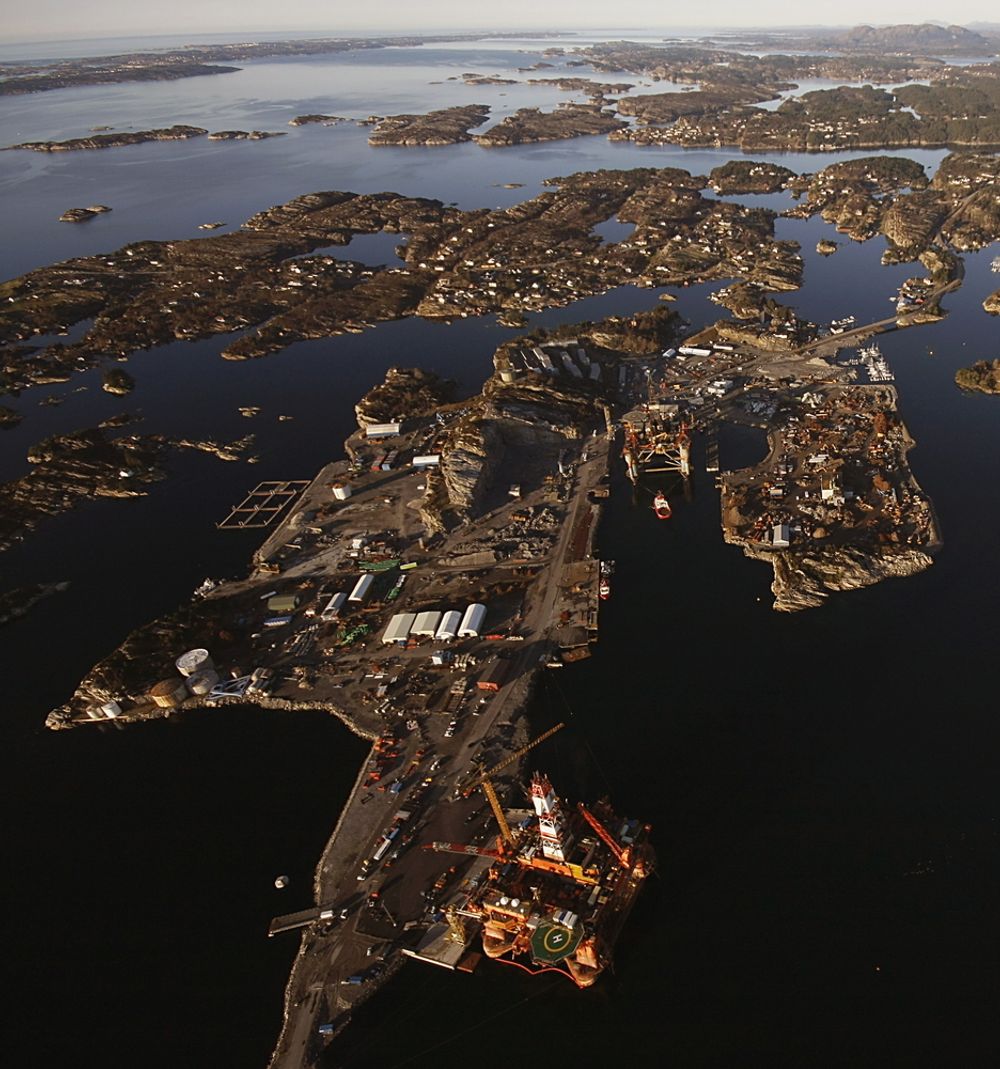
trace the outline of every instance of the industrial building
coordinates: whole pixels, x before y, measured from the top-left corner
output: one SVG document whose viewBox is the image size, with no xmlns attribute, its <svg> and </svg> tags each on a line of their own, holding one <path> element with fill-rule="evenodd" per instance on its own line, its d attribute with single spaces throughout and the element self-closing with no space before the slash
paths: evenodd
<svg viewBox="0 0 1000 1069">
<path fill-rule="evenodd" d="M 372 424 L 367 426 L 365 430 L 366 438 L 371 439 L 398 436 L 401 432 L 401 423 L 397 422 L 388 423 Z"/>
<path fill-rule="evenodd" d="M 486 606 L 480 603 L 473 603 L 468 606 L 462 618 L 458 632 L 458 637 L 479 637 L 486 617 Z"/>
<path fill-rule="evenodd" d="M 338 592 L 331 597 L 323 609 L 320 614 L 321 620 L 328 622 L 336 618 L 346 602 L 348 597 L 347 592 Z"/>
<path fill-rule="evenodd" d="M 348 598 L 348 601 L 358 603 L 364 601 L 368 594 L 374 582 L 374 575 L 370 574 L 366 574 L 361 576 L 355 585 Z"/>
<path fill-rule="evenodd" d="M 392 617 L 383 635 L 382 640 L 383 644 L 405 643 L 408 638 L 417 618 L 416 613 L 399 613 Z"/>
<path fill-rule="evenodd" d="M 418 614 L 411 633 L 416 636 L 421 637 L 434 637 L 443 614 L 439 611 L 425 611 Z"/>
<path fill-rule="evenodd" d="M 453 640 L 457 637 L 459 628 L 462 620 L 462 613 L 457 610 L 448 610 L 444 612 L 434 638 L 439 641 L 448 641 Z"/>
</svg>

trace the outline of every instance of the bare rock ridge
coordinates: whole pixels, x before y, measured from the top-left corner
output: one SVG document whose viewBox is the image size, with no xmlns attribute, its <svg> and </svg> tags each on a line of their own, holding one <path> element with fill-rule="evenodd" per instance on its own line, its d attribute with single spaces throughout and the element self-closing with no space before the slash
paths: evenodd
<svg viewBox="0 0 1000 1069">
<path fill-rule="evenodd" d="M 10 146 L 10 150 L 26 149 L 35 151 L 50 152 L 85 150 L 93 150 L 139 144 L 154 141 L 165 141 L 182 140 L 206 135 L 208 131 L 204 128 L 175 123 L 172 127 L 129 132 L 128 131 L 100 134 L 61 141 L 48 141 L 26 142 Z"/>
<path fill-rule="evenodd" d="M 598 104 L 565 104 L 553 112 L 544 112 L 538 108 L 524 108 L 504 118 L 501 122 L 474 138 L 477 143 L 485 147 L 501 147 L 520 144 L 556 140 L 607 133 L 625 126 L 624 122 Z"/>
<path fill-rule="evenodd" d="M 259 140 L 283 136 L 282 132 L 227 130 L 210 133 L 204 128 L 180 124 L 167 128 L 94 134 L 90 136 L 60 141 L 47 141 L 25 142 L 9 146 L 7 150 L 28 150 L 44 152 L 55 152 L 103 149 L 128 146 L 157 141 L 185 140 L 206 135 L 210 141 Z M 73 209 L 79 213 L 85 209 Z M 92 214 L 96 209 L 88 209 Z M 66 221 L 80 221 L 75 219 Z"/>
<path fill-rule="evenodd" d="M 434 373 L 418 368 L 393 368 L 387 370 L 384 380 L 368 391 L 355 407 L 356 416 L 360 429 L 375 424 L 396 422 L 432 414 L 443 405 L 450 404 L 454 399 L 455 383 L 451 380 L 442 379 Z"/>
<path fill-rule="evenodd" d="M 931 566 L 933 558 L 922 550 L 914 548 L 885 548 L 875 555 L 858 547 L 841 546 L 818 549 L 786 550 L 779 553 L 760 553 L 751 548 L 744 548 L 747 555 L 767 560 L 774 568 L 774 578 L 771 589 L 775 596 L 774 609 L 784 613 L 823 606 L 831 594 L 863 588 L 891 578 L 900 578 L 915 575 Z"/>
<path fill-rule="evenodd" d="M 369 144 L 375 146 L 430 146 L 455 144 L 472 140 L 470 130 L 486 121 L 489 115 L 490 107 L 483 105 L 468 105 L 442 109 L 423 114 L 403 114 L 383 117 L 373 116 L 366 121 L 375 126 L 369 138 Z"/>
</svg>

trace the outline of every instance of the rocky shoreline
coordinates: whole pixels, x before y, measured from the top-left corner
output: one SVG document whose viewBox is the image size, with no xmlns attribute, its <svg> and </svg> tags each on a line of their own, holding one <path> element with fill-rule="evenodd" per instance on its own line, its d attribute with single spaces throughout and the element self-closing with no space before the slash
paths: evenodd
<svg viewBox="0 0 1000 1069">
<path fill-rule="evenodd" d="M 483 105 L 468 105 L 442 109 L 423 114 L 405 114 L 381 117 L 372 115 L 366 122 L 375 126 L 368 140 L 370 146 L 441 146 L 461 143 L 473 140 L 470 130 L 484 123 L 489 115 L 490 107 Z"/>
<path fill-rule="evenodd" d="M 624 127 L 625 123 L 599 104 L 565 104 L 553 112 L 544 112 L 538 108 L 523 108 L 504 118 L 501 122 L 474 138 L 479 145 L 490 148 L 566 139 L 607 133 Z"/>
<path fill-rule="evenodd" d="M 9 392 L 43 382 L 61 381 L 108 358 L 175 341 L 238 333 L 223 353 L 229 360 L 262 357 L 299 340 L 325 337 L 408 316 L 444 319 L 494 313 L 517 323 L 519 316 L 608 291 L 624 282 L 659 288 L 725 278 L 764 293 L 795 289 L 801 279 L 801 260 L 793 243 L 774 241 L 774 212 L 702 195 L 708 184 L 731 190 L 786 187 L 800 200 L 783 214 L 803 219 L 818 214 L 854 240 L 888 237 L 887 263 L 920 259 L 935 282 L 959 281 L 961 261 L 944 246 L 975 250 L 1000 237 L 1000 163 L 995 155 L 964 153 L 946 156 L 931 181 L 913 160 L 871 157 L 837 163 L 814 174 L 788 176 L 783 168 L 748 162 L 716 169 L 709 179 L 673 168 L 586 172 L 548 180 L 546 193 L 504 209 L 464 211 L 428 199 L 334 191 L 309 194 L 258 213 L 233 232 L 193 240 L 137 243 L 107 255 L 73 259 L 0 283 L 0 369 Z M 348 244 L 353 235 L 382 232 L 408 235 L 398 249 L 403 267 L 378 268 L 308 253 L 317 247 Z M 39 334 L 58 333 L 85 318 L 95 321 L 79 341 L 34 352 L 17 344 Z M 634 224 L 634 232 L 618 243 L 602 243 L 592 228 L 611 218 Z"/>
<path fill-rule="evenodd" d="M 7 151 L 26 150 L 51 153 L 56 152 L 95 150 L 123 147 L 153 142 L 184 140 L 205 136 L 211 141 L 264 140 L 275 137 L 286 136 L 281 132 L 226 130 L 209 133 L 207 129 L 183 124 L 176 124 L 171 127 L 138 131 L 128 131 L 94 134 L 90 136 L 58 141 L 25 142 L 5 147 Z M 72 209 L 73 214 L 87 212 L 94 214 L 107 208 L 96 207 L 89 209 Z M 64 221 L 78 221 L 90 215 L 82 216 Z"/>
<path fill-rule="evenodd" d="M 184 140 L 205 135 L 209 132 L 204 128 L 181 124 L 176 124 L 171 127 L 130 132 L 126 131 L 100 134 L 60 141 L 47 141 L 25 142 L 9 146 L 6 150 L 28 150 L 42 152 L 55 152 L 103 149 L 141 144 L 153 141 L 167 141 Z"/>
<path fill-rule="evenodd" d="M 124 416 L 106 421 L 97 427 L 48 438 L 32 447 L 27 456 L 32 469 L 22 477 L 0 485 L 0 552 L 9 548 L 36 528 L 46 517 L 58 515 L 98 498 L 130 498 L 146 495 L 149 485 L 165 478 L 164 459 L 171 448 L 185 448 L 210 453 L 225 461 L 244 460 L 253 438 L 228 445 L 212 442 L 170 438 L 160 435 L 130 435 L 114 438 L 109 432 L 130 422 L 130 417 Z"/>
<path fill-rule="evenodd" d="M 969 367 L 960 369 L 955 373 L 955 381 L 958 386 L 965 390 L 990 394 L 1000 394 L 1000 358 L 992 361 L 981 360 Z"/>
</svg>

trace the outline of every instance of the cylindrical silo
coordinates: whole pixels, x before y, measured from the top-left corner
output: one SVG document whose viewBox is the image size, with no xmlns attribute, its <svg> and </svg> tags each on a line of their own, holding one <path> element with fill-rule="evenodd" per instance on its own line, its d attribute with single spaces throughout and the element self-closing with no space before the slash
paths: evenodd
<svg viewBox="0 0 1000 1069">
<path fill-rule="evenodd" d="M 215 666 L 209 653 L 206 649 L 193 649 L 179 656 L 175 663 L 178 671 L 185 677 L 193 675 L 198 672 L 210 670 L 214 670 Z"/>
<path fill-rule="evenodd" d="M 219 681 L 219 673 L 214 669 L 205 669 L 185 678 L 187 687 L 192 695 L 201 696 L 209 694 Z"/>
<path fill-rule="evenodd" d="M 176 678 L 159 682 L 150 689 L 149 696 L 156 705 L 165 708 L 174 708 L 178 706 L 187 698 L 188 694 L 184 679 Z"/>
</svg>

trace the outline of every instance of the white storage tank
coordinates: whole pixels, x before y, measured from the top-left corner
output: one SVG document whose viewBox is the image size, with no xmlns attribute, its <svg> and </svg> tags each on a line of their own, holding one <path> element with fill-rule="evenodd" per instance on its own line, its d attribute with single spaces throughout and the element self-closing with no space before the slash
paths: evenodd
<svg viewBox="0 0 1000 1069">
<path fill-rule="evenodd" d="M 425 611 L 418 614 L 412 632 L 414 635 L 422 637 L 434 637 L 442 616 L 441 611 Z"/>
<path fill-rule="evenodd" d="M 479 637 L 486 615 L 486 606 L 480 603 L 473 603 L 468 606 L 462 618 L 458 632 L 458 637 Z"/>
<path fill-rule="evenodd" d="M 175 663 L 177 670 L 185 677 L 190 676 L 200 671 L 214 669 L 214 664 L 207 649 L 193 649 L 179 656 Z"/>
<path fill-rule="evenodd" d="M 195 673 L 186 678 L 186 685 L 191 694 L 197 696 L 207 696 L 215 686 L 219 683 L 220 679 L 218 672 L 212 668 Z"/>
<path fill-rule="evenodd" d="M 352 489 L 349 483 L 338 482 L 333 484 L 332 489 L 334 498 L 341 501 L 346 500 L 351 497 Z"/>
<path fill-rule="evenodd" d="M 435 639 L 441 641 L 447 641 L 455 639 L 457 637 L 462 618 L 462 613 L 457 610 L 449 610 L 444 613 L 435 635 Z"/>
<path fill-rule="evenodd" d="M 374 582 L 374 576 L 371 574 L 365 574 L 359 578 L 348 598 L 349 602 L 362 602 L 368 594 Z"/>
</svg>

